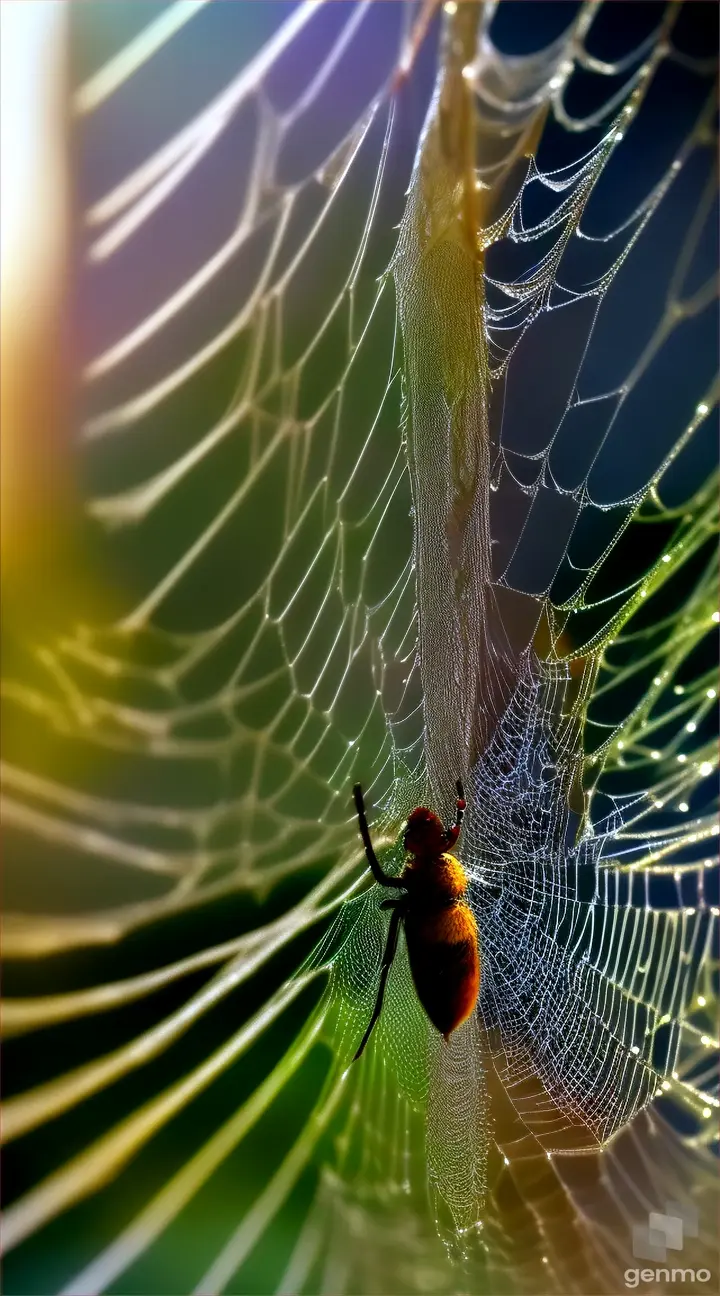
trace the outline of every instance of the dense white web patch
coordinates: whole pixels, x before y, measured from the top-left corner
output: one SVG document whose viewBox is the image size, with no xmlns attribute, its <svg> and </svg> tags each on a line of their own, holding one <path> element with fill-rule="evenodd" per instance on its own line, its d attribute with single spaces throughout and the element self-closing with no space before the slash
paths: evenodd
<svg viewBox="0 0 720 1296">
<path fill-rule="evenodd" d="M 203 968 L 219 969 L 171 1012 L 129 1039 L 7 1100 L 4 1138 L 29 1134 L 157 1059 L 304 932 L 337 914 L 303 973 L 280 981 L 241 1026 L 88 1143 L 86 1139 L 7 1209 L 2 1238 L 10 1249 L 110 1181 L 278 1022 L 287 1050 L 104 1246 L 63 1279 L 69 1293 L 106 1291 L 148 1253 L 328 1042 L 335 1060 L 302 1128 L 191 1279 L 198 1291 L 247 1290 L 246 1272 L 310 1163 L 318 1173 L 312 1201 L 277 1273 L 278 1291 L 459 1290 L 426 1211 L 463 1264 L 482 1263 L 503 1291 L 546 1280 L 548 1290 L 613 1289 L 627 1222 L 647 1211 L 657 1190 L 699 1192 L 714 1124 L 711 1011 L 716 996 L 716 834 L 706 787 L 716 774 L 713 677 L 701 650 L 715 627 L 716 589 L 706 547 L 717 521 L 714 494 L 692 452 L 716 411 L 713 299 L 712 67 L 684 47 L 676 8 L 609 59 L 603 9 L 587 4 L 539 54 L 502 55 L 502 8 L 481 27 L 462 78 L 478 115 L 473 206 L 485 275 L 451 257 L 429 267 L 426 248 L 455 243 L 455 198 L 432 137 L 442 96 L 431 85 L 452 66 L 455 13 L 445 5 L 445 46 L 412 5 L 266 6 L 261 34 L 250 27 L 251 6 L 170 5 L 75 93 L 90 188 L 80 319 L 91 339 L 84 371 L 89 515 L 107 538 L 124 605 L 114 624 L 73 626 L 59 641 L 28 647 L 26 667 L 3 682 L 8 706 L 40 740 L 33 760 L 7 758 L 5 824 L 63 862 L 62 884 L 43 873 L 40 905 L 20 886 L 5 951 L 23 958 L 114 942 L 152 922 L 240 892 L 265 897 L 290 878 L 302 886 L 285 910 L 237 936 L 126 978 L 8 1002 L 5 1029 L 20 1034 L 141 1001 Z M 461 847 L 479 923 L 483 977 L 480 1013 L 442 1052 L 416 1003 L 402 947 L 372 1051 L 359 1069 L 344 1070 L 371 1009 L 386 918 L 365 885 L 347 796 L 359 776 L 379 810 L 375 838 L 399 868 L 397 831 L 410 806 L 426 798 L 445 813 L 457 774 L 467 777 L 470 809 Z M 150 148 L 131 111 L 175 57 L 175 78 L 194 42 L 229 39 L 224 81 Z M 692 106 L 643 170 L 644 130 L 661 135 L 656 102 L 665 75 L 686 76 Z M 643 524 L 666 539 L 625 570 L 612 555 Z M 126 158 L 96 160 L 114 112 L 127 133 Z M 296 1033 L 291 1007 L 324 973 L 328 989 Z M 600 1158 L 599 1183 L 573 1182 L 570 1162 L 591 1150 Z M 631 150 L 641 192 L 622 180 L 622 152 Z M 448 513 L 460 538 L 442 551 Z M 66 904 L 67 875 L 84 902 Z"/>
</svg>

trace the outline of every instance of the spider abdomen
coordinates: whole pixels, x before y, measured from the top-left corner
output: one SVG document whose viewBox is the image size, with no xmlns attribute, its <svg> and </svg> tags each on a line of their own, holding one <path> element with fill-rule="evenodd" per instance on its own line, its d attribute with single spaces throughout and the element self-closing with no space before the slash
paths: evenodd
<svg viewBox="0 0 720 1296">
<path fill-rule="evenodd" d="M 480 971 L 476 922 L 470 907 L 460 900 L 433 911 L 410 908 L 405 917 L 405 929 L 410 967 L 418 997 L 432 1024 L 446 1037 L 473 1014 L 479 993 Z"/>
</svg>

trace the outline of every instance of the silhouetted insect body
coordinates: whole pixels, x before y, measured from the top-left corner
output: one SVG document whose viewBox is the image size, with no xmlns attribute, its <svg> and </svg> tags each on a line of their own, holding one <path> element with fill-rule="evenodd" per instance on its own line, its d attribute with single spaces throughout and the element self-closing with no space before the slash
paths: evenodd
<svg viewBox="0 0 720 1296">
<path fill-rule="evenodd" d="M 449 851 L 458 839 L 465 806 L 462 784 L 457 782 L 457 812 L 454 826 L 446 831 L 437 815 L 422 806 L 409 815 L 403 844 L 411 857 L 400 876 L 392 877 L 384 872 L 375 855 L 368 828 L 361 788 L 358 783 L 353 790 L 361 835 L 372 874 L 380 885 L 396 889 L 403 894 L 383 902 L 382 907 L 391 910 L 390 925 L 381 967 L 379 988 L 373 1013 L 354 1060 L 361 1056 L 381 1011 L 388 975 L 397 947 L 400 924 L 404 923 L 410 967 L 418 997 L 432 1024 L 446 1038 L 474 1012 L 481 982 L 476 920 L 464 897 L 469 883 L 462 865 Z"/>
</svg>

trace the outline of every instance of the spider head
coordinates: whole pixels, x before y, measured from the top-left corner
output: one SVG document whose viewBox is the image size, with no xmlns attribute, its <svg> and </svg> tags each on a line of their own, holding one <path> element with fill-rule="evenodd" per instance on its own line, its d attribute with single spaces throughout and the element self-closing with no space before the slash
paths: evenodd
<svg viewBox="0 0 720 1296">
<path fill-rule="evenodd" d="M 422 806 L 413 810 L 408 819 L 404 840 L 404 847 L 410 853 L 423 857 L 432 857 L 442 854 L 446 847 L 446 835 L 441 821 L 436 814 Z"/>
</svg>

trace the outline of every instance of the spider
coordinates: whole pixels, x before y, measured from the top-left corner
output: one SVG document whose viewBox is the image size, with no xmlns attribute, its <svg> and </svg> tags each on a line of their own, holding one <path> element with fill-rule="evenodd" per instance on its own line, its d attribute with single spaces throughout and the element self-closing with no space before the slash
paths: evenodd
<svg viewBox="0 0 720 1296">
<path fill-rule="evenodd" d="M 422 806 L 413 810 L 408 818 L 403 845 L 411 857 L 398 877 L 386 874 L 377 860 L 369 833 L 361 785 L 355 784 L 353 793 L 363 845 L 373 877 L 382 887 L 397 888 L 402 894 L 382 902 L 380 908 L 392 910 L 380 974 L 379 987 L 372 1016 L 353 1060 L 360 1058 L 380 1014 L 389 972 L 396 952 L 400 923 L 404 923 L 410 967 L 418 997 L 429 1019 L 445 1039 L 474 1012 L 479 992 L 480 966 L 475 918 L 463 898 L 469 881 L 458 859 L 448 853 L 458 839 L 466 805 L 462 783 L 458 780 L 456 822 L 447 832 L 438 816 Z"/>
</svg>

